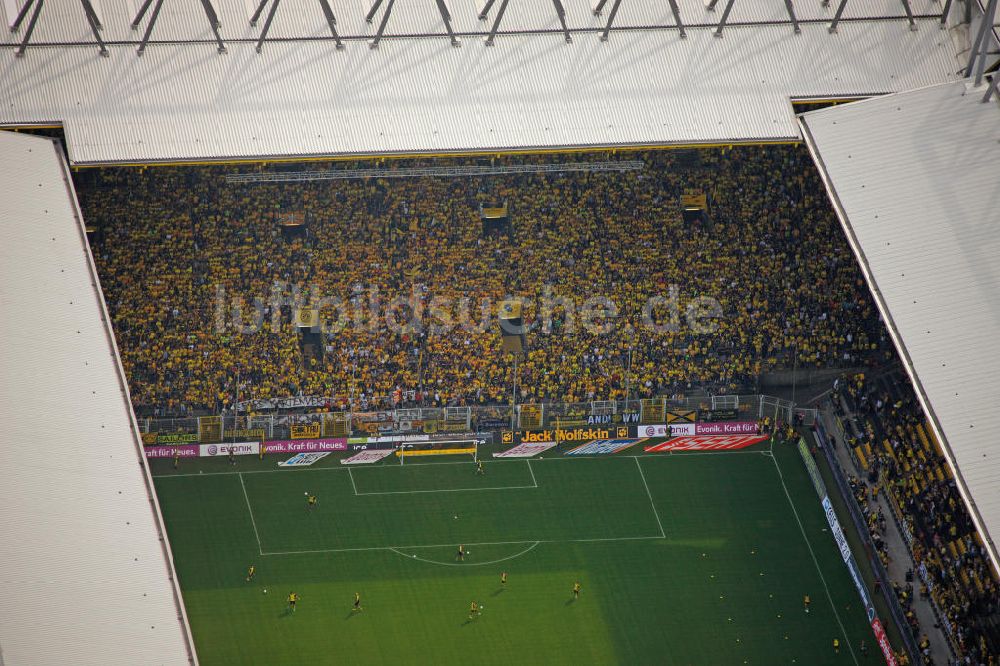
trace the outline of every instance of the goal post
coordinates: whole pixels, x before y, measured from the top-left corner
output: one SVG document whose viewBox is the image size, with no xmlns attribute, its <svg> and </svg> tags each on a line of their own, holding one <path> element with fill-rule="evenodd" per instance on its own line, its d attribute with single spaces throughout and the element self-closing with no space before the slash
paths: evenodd
<svg viewBox="0 0 1000 666">
<path fill-rule="evenodd" d="M 474 438 L 421 441 L 402 441 L 397 444 L 395 454 L 400 459 L 400 465 L 405 464 L 405 458 L 427 456 L 433 457 L 453 455 L 460 456 L 470 456 L 474 462 L 478 462 L 478 447 L 485 440 Z"/>
</svg>

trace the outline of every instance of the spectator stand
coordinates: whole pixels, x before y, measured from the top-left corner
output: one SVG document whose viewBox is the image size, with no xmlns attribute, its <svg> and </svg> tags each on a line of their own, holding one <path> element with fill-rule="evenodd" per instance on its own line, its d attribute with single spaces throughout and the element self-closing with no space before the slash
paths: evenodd
<svg viewBox="0 0 1000 666">
<path fill-rule="evenodd" d="M 925 425 L 923 415 L 907 383 L 897 374 L 885 374 L 874 378 L 861 375 L 839 380 L 831 397 L 831 408 L 837 416 L 835 428 L 846 444 L 845 450 L 860 477 L 869 482 L 886 501 L 922 587 L 926 587 L 934 620 L 920 623 L 926 631 L 928 624 L 940 625 L 950 647 L 959 657 L 984 663 L 1000 654 L 1000 615 L 998 586 L 983 556 L 982 544 L 956 494 L 954 482 L 936 441 Z"/>
</svg>

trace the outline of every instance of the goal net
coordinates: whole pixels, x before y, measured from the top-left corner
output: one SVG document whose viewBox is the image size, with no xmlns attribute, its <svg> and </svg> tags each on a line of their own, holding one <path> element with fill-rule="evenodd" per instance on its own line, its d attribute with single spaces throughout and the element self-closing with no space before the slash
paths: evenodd
<svg viewBox="0 0 1000 666">
<path fill-rule="evenodd" d="M 478 449 L 484 440 L 472 438 L 468 439 L 459 439 L 428 441 L 408 441 L 399 443 L 396 447 L 395 453 L 403 464 L 406 459 L 414 457 L 451 455 L 468 456 L 474 460 L 478 460 Z"/>
</svg>

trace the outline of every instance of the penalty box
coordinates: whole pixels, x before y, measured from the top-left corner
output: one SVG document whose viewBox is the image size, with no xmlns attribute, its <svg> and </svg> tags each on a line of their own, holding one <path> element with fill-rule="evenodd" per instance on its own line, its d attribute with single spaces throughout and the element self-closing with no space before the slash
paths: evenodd
<svg viewBox="0 0 1000 666">
<path fill-rule="evenodd" d="M 362 473 L 329 467 L 304 474 L 249 474 L 240 476 L 241 492 L 260 555 L 402 549 L 432 547 L 443 544 L 474 543 L 606 541 L 665 538 L 666 534 L 638 457 L 611 459 L 577 459 L 571 464 L 562 459 L 489 465 L 486 476 L 476 475 L 473 465 L 432 464 L 423 466 L 371 468 Z M 480 487 L 442 487 L 457 478 L 451 470 L 462 469 L 462 478 L 481 483 Z M 391 475 L 402 487 L 387 490 L 386 480 L 362 479 L 366 475 Z M 304 490 L 319 497 L 319 505 L 310 511 L 302 500 Z M 417 488 L 405 475 L 421 477 Z M 499 470 L 508 470 L 499 484 Z"/>
</svg>

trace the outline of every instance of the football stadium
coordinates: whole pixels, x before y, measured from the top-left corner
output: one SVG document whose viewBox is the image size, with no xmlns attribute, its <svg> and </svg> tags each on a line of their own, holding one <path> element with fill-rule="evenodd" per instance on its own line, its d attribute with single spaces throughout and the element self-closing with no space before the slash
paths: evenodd
<svg viewBox="0 0 1000 666">
<path fill-rule="evenodd" d="M 132 0 L 2 0 L 0 42 L 0 650 L 0 665 L 289 664 L 1000 664 L 1000 416 L 989 388 L 1000 374 L 1000 179 L 1000 19 L 996 0 L 579 0 L 301 0 Z"/>
</svg>

